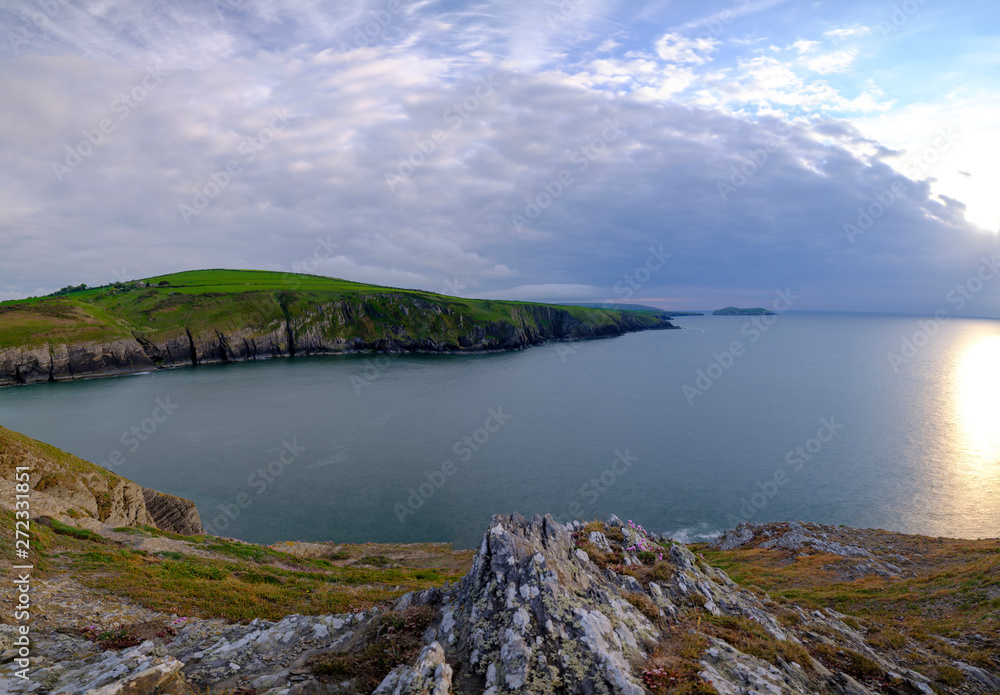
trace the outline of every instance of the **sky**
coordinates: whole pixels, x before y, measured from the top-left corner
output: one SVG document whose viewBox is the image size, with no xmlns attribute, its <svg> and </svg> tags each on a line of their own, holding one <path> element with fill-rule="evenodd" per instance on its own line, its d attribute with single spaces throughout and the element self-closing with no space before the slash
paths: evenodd
<svg viewBox="0 0 1000 695">
<path fill-rule="evenodd" d="M 764 305 L 789 297 L 794 310 L 865 311 L 1000 317 L 1000 194 L 1000 4 L 978 0 L 810 1 L 779 0 L 458 2 L 425 0 L 227 0 L 6 0 L 0 14 L 0 300 L 45 294 L 69 284 L 97 285 L 189 269 L 248 268 L 310 273 L 462 296 L 561 302 L 631 302 L 678 310 Z"/>
</svg>

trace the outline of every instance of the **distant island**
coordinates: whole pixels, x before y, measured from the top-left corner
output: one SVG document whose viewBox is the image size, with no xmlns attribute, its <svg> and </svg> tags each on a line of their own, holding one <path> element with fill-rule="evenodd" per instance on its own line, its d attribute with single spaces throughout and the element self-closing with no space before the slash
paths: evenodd
<svg viewBox="0 0 1000 695">
<path fill-rule="evenodd" d="M 418 353 L 471 353 L 520 349 L 550 341 L 616 336 L 635 331 L 676 328 L 664 313 L 523 302 L 465 299 L 423 291 L 378 286 L 320 276 L 266 271 L 213 269 L 178 273 L 93 287 L 72 284 L 48 296 L 0 302 L 0 386 L 135 373 L 160 368 L 292 356 L 362 352 Z"/>
<path fill-rule="evenodd" d="M 773 311 L 762 308 L 739 308 L 730 306 L 713 312 L 712 316 L 747 316 L 770 315 L 777 315 Z"/>
</svg>

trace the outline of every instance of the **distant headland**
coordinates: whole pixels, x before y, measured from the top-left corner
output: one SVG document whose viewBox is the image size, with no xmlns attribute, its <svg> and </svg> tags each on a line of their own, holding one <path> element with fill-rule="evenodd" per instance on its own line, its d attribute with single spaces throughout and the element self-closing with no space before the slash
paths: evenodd
<svg viewBox="0 0 1000 695">
<path fill-rule="evenodd" d="M 762 308 L 739 308 L 730 306 L 713 312 L 712 316 L 747 316 L 770 315 L 776 315 L 776 312 Z"/>
</svg>

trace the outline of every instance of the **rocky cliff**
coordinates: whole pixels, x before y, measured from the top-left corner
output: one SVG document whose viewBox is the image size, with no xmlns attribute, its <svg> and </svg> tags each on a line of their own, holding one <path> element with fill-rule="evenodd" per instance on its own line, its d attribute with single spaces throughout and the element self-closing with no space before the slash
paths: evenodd
<svg viewBox="0 0 1000 695">
<path fill-rule="evenodd" d="M 198 511 L 193 502 L 145 488 L 112 472 L 50 446 L 0 426 L 0 508 L 15 509 L 15 467 L 28 467 L 30 481 L 32 517 L 47 516 L 84 528 L 149 525 L 169 532 L 189 535 L 203 532 Z"/>
<path fill-rule="evenodd" d="M 559 525 L 549 517 L 524 518 L 517 515 L 494 517 L 475 556 L 471 571 L 455 585 L 406 594 L 391 607 L 336 615 L 291 615 L 275 623 L 258 619 L 246 624 L 172 617 L 169 639 L 152 638 L 128 649 L 104 651 L 69 629 L 40 635 L 34 644 L 40 665 L 31 679 L 49 693 L 75 694 L 233 692 L 258 695 L 308 695 L 362 693 L 380 695 L 519 694 L 716 693 L 727 695 L 819 693 L 870 694 L 994 693 L 1000 691 L 994 656 L 957 645 L 937 654 L 908 641 L 879 641 L 877 628 L 831 609 L 808 609 L 741 587 L 689 549 L 611 516 L 605 523 Z M 830 540 L 831 527 L 743 527 L 723 539 L 731 548 L 751 544 L 762 552 L 818 550 L 854 562 L 877 554 L 853 544 Z M 28 685 L 8 680 L 15 692 L 30 692 Z M 1 650 L 10 631 L 0 627 Z"/>
<path fill-rule="evenodd" d="M 249 292 L 236 295 L 209 294 L 193 297 L 145 289 L 142 309 L 108 324 L 100 339 L 65 342 L 65 330 L 55 325 L 23 343 L 0 349 L 0 386 L 134 373 L 157 368 L 281 357 L 370 351 L 389 352 L 456 353 L 522 349 L 548 341 L 613 336 L 640 330 L 676 328 L 666 319 L 623 312 L 499 302 L 476 302 L 402 292 L 358 294 L 332 299 L 320 295 L 290 292 Z M 62 312 L 45 317 L 51 320 L 69 321 L 92 328 L 95 319 L 88 306 L 57 307 Z M 29 313 L 37 308 L 15 306 L 0 315 L 0 334 L 5 316 L 12 324 L 38 319 Z M 99 307 L 111 314 L 126 312 L 110 296 Z"/>
</svg>

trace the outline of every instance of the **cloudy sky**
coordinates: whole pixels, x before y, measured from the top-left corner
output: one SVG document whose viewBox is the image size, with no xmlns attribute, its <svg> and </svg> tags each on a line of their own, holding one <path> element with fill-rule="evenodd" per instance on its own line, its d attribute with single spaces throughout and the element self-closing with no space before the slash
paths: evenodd
<svg viewBox="0 0 1000 695">
<path fill-rule="evenodd" d="M 956 287 L 968 294 L 962 314 L 1000 317 L 1000 278 L 992 279 L 1000 215 L 1000 4 L 978 0 L 812 1 L 779 0 L 458 2 L 450 0 L 188 0 L 7 0 L 0 8 L 0 300 L 46 293 L 70 283 L 98 284 L 187 269 L 218 267 L 300 271 L 458 295 L 552 301 L 635 301 L 676 309 L 768 304 L 780 288 L 800 296 L 796 309 L 953 312 Z"/>
</svg>

